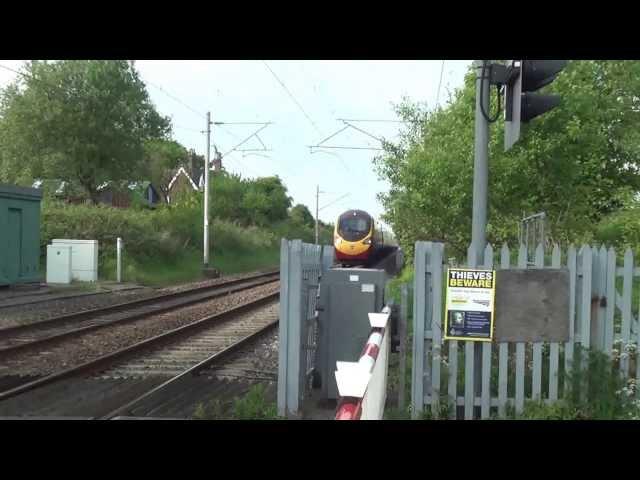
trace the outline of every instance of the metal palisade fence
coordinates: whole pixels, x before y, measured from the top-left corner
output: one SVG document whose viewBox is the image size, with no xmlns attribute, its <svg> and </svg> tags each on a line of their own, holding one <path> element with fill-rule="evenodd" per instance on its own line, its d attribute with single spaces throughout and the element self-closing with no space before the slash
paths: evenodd
<svg viewBox="0 0 640 480">
<path fill-rule="evenodd" d="M 281 240 L 280 268 L 279 358 L 277 401 L 278 413 L 282 416 L 300 416 L 303 401 L 310 383 L 310 377 L 315 366 L 315 355 L 318 338 L 318 316 L 317 305 L 320 294 L 320 284 L 322 273 L 332 265 L 333 251 L 332 247 L 304 243 L 300 240 Z"/>
<path fill-rule="evenodd" d="M 482 259 L 477 259 L 470 248 L 467 263 L 469 268 L 567 268 L 569 272 L 569 342 L 496 342 L 444 341 L 442 327 L 444 320 L 443 302 L 445 271 L 443 243 L 417 242 L 415 250 L 415 269 L 413 311 L 412 416 L 417 419 L 427 408 L 437 415 L 443 412 L 451 419 L 460 416 L 472 420 L 475 409 L 483 420 L 497 414 L 503 418 L 511 405 L 517 414 L 523 412 L 525 400 L 537 400 L 547 403 L 554 402 L 569 392 L 565 374 L 571 370 L 577 350 L 593 349 L 605 352 L 618 363 L 620 371 L 626 379 L 640 385 L 640 369 L 637 353 L 640 349 L 638 300 L 634 298 L 634 280 L 640 276 L 640 268 L 634 266 L 633 252 L 628 248 L 620 258 L 613 248 L 583 246 L 577 249 L 572 245 L 563 253 L 557 244 L 546 256 L 542 244 L 537 245 L 533 265 L 528 265 L 526 246 L 520 245 L 515 263 L 510 260 L 517 255 L 504 245 L 496 256 L 492 245 L 487 245 Z M 482 373 L 476 377 L 476 369 Z"/>
</svg>

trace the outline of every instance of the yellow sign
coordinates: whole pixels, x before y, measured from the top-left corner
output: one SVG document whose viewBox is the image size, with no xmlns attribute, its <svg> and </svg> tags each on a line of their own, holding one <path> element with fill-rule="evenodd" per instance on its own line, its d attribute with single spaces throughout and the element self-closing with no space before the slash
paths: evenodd
<svg viewBox="0 0 640 480">
<path fill-rule="evenodd" d="M 494 307 L 495 301 L 495 270 L 453 268 L 448 270 L 447 279 L 445 324 L 444 339 L 449 340 L 480 341 L 491 341 L 493 337 Z"/>
</svg>

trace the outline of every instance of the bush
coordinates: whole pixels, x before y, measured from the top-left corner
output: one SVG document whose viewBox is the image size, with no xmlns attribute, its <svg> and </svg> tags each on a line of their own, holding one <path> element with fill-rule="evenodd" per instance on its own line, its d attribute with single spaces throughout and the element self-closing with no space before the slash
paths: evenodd
<svg viewBox="0 0 640 480">
<path fill-rule="evenodd" d="M 174 206 L 162 206 L 154 210 L 112 208 L 106 206 L 74 205 L 48 200 L 42 204 L 41 245 L 44 259 L 47 245 L 55 238 L 96 239 L 99 243 L 99 270 L 101 278 L 114 279 L 116 269 L 116 238 L 121 237 L 124 242 L 123 261 L 125 281 L 162 284 L 193 279 L 200 276 L 203 228 L 201 215 L 202 209 L 195 200 Z M 236 223 L 215 219 L 211 225 L 212 264 L 224 273 L 233 273 L 277 265 L 279 252 L 279 237 L 273 232 L 256 227 L 244 227 Z"/>
</svg>

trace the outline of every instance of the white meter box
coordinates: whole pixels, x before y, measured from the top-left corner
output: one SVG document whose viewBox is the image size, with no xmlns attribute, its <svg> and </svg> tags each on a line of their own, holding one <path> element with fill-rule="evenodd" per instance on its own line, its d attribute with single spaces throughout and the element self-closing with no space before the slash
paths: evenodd
<svg viewBox="0 0 640 480">
<path fill-rule="evenodd" d="M 67 246 L 71 247 L 71 254 L 72 276 L 73 280 L 95 282 L 98 278 L 98 240 L 58 239 L 53 239 L 51 245 L 58 246 Z"/>
<path fill-rule="evenodd" d="M 70 246 L 62 245 L 47 245 L 47 255 L 46 259 L 47 263 L 46 272 L 46 282 L 52 284 L 70 284 L 72 280 L 72 250 Z"/>
</svg>

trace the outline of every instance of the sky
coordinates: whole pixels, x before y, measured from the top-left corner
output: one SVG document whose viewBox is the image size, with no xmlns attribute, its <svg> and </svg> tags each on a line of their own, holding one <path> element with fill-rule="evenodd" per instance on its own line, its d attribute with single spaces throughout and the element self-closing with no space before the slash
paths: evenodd
<svg viewBox="0 0 640 480">
<path fill-rule="evenodd" d="M 382 122 L 349 122 L 354 126 L 390 141 L 397 140 L 402 123 L 385 121 L 398 120 L 393 107 L 406 97 L 432 108 L 447 101 L 450 92 L 461 86 L 471 60 L 391 61 L 316 61 L 288 60 L 190 61 L 138 60 L 135 64 L 158 111 L 172 118 L 174 138 L 186 147 L 204 155 L 206 149 L 206 112 L 210 110 L 213 123 L 224 121 L 225 125 L 212 125 L 212 143 L 224 156 L 222 162 L 226 170 L 249 177 L 278 175 L 287 187 L 294 204 L 303 203 L 315 215 L 316 187 L 320 187 L 319 216 L 322 221 L 332 222 L 345 210 L 355 208 L 365 210 L 378 219 L 384 210 L 376 195 L 388 189 L 388 184 L 378 178 L 372 160 L 378 150 L 324 148 L 311 153 L 309 146 L 321 144 L 325 146 L 380 148 L 380 142 L 351 127 L 323 143 L 326 138 L 346 126 L 340 119 L 357 120 L 386 120 Z M 264 125 L 235 124 L 235 122 L 273 122 L 234 151 L 234 147 Z M 0 68 L 0 88 L 13 80 L 16 74 Z M 0 65 L 18 70 L 23 61 L 0 59 Z M 266 151 L 239 152 L 240 149 L 261 150 L 266 147 Z M 210 208 L 215 209 L 215 197 Z"/>
</svg>

